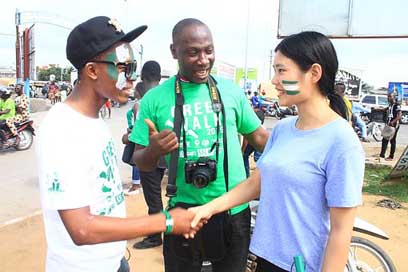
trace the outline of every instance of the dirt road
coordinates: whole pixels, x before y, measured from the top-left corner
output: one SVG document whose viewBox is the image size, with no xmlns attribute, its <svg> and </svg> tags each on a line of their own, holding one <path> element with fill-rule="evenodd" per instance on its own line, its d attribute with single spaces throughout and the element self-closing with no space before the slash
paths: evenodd
<svg viewBox="0 0 408 272">
<path fill-rule="evenodd" d="M 4 227 L 0 229 L 0 271 L 44 271 L 44 263 L 46 251 L 46 244 L 43 229 L 42 217 L 39 215 L 26 220 L 22 222 Z M 392 238 L 388 241 L 384 241 L 380 239 L 364 236 L 379 245 L 388 252 L 397 267 L 397 271 L 408 271 L 408 261 L 406 255 L 408 251 L 408 214 L 407 203 L 403 209 L 396 210 L 392 210 L 375 206 L 375 203 L 382 197 L 364 195 L 364 205 L 360 208 L 358 213 L 360 217 L 371 223 L 376 225 L 384 230 Z M 160 272 L 164 271 L 161 251 L 161 247 L 145 250 L 136 250 L 132 248 L 133 243 L 141 239 L 136 239 L 128 242 L 128 247 L 130 254 L 130 264 L 133 271 L 146 272 Z M 129 216 L 143 215 L 147 213 L 143 197 L 139 194 L 134 196 L 126 197 L 126 203 Z"/>
</svg>

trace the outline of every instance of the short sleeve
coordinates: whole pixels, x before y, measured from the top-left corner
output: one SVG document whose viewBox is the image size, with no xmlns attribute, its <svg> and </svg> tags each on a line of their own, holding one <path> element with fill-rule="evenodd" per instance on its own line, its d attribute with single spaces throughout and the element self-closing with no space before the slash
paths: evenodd
<svg viewBox="0 0 408 272">
<path fill-rule="evenodd" d="M 148 146 L 149 142 L 149 132 L 148 127 L 144 120 L 148 119 L 154 122 L 153 115 L 151 114 L 149 101 L 150 101 L 149 97 L 147 94 L 141 101 L 138 112 L 137 113 L 135 122 L 131 133 L 129 137 L 130 141 L 143 146 Z"/>
<path fill-rule="evenodd" d="M 89 189 L 89 180 L 93 178 L 91 175 L 91 169 L 87 166 L 90 163 L 85 163 L 87 160 L 82 153 L 79 157 L 78 151 L 74 146 L 62 145 L 56 140 L 48 140 L 46 146 L 42 145 L 42 149 L 40 159 L 40 178 L 42 183 L 43 203 L 45 208 L 55 210 L 71 209 L 90 206 L 91 187 Z"/>
<path fill-rule="evenodd" d="M 249 134 L 255 131 L 261 124 L 260 120 L 259 119 L 252 108 L 249 102 L 245 96 L 242 92 L 239 92 L 238 98 L 238 104 L 239 106 L 237 120 L 237 126 L 238 132 L 245 135 L 245 134 Z"/>
<path fill-rule="evenodd" d="M 327 179 L 325 187 L 325 193 L 329 208 L 330 207 L 355 207 L 361 205 L 362 201 L 362 188 L 364 176 L 365 160 L 364 152 L 361 146 L 356 146 L 337 155 L 333 155 L 327 162 L 326 175 Z"/>
</svg>

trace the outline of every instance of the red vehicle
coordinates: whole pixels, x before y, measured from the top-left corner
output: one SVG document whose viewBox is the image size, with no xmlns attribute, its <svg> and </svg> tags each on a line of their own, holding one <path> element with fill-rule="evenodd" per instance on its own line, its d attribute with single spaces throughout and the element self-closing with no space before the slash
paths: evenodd
<svg viewBox="0 0 408 272">
<path fill-rule="evenodd" d="M 34 121 L 30 120 L 17 124 L 16 125 L 19 137 L 20 137 L 20 141 L 18 145 L 15 145 L 16 137 L 12 135 L 6 124 L 4 120 L 0 124 L 0 149 L 5 149 L 13 147 L 19 151 L 26 150 L 30 148 L 33 142 L 33 136 L 35 136 L 35 131 L 32 125 Z"/>
</svg>

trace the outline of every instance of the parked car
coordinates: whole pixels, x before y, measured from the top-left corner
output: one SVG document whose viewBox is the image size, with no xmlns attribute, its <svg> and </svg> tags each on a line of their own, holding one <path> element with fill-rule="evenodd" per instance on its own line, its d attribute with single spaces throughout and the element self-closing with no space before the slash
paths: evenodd
<svg viewBox="0 0 408 272">
<path fill-rule="evenodd" d="M 370 109 L 374 107 L 374 108 L 383 107 L 388 107 L 388 100 L 386 95 L 378 95 L 368 94 L 370 95 L 365 95 L 361 100 L 361 104 L 365 107 Z M 401 123 L 404 124 L 408 124 L 408 106 L 402 105 L 401 108 L 402 112 Z"/>
</svg>

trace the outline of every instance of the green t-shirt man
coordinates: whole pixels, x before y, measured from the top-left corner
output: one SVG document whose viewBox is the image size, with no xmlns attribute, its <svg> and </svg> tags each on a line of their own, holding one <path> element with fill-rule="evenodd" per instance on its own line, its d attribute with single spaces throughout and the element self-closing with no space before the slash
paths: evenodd
<svg viewBox="0 0 408 272">
<path fill-rule="evenodd" d="M 211 153 L 211 148 L 217 137 L 216 114 L 213 110 L 207 83 L 200 84 L 182 81 L 181 86 L 184 99 L 183 114 L 184 112 L 187 150 L 187 160 L 196 160 L 203 156 L 216 159 L 215 147 Z M 246 178 L 238 134 L 249 134 L 253 132 L 260 126 L 260 122 L 248 102 L 242 91 L 231 82 L 220 78 L 215 78 L 226 112 L 228 155 L 229 183 L 229 191 Z M 152 89 L 143 97 L 136 120 L 135 125 L 128 140 L 144 146 L 149 145 L 149 135 L 148 128 L 143 119 L 150 119 L 155 125 L 158 131 L 169 129 L 173 130 L 175 101 L 175 77 L 172 77 L 162 84 Z M 222 126 L 224 117 L 220 113 L 219 160 L 217 164 L 217 179 L 204 188 L 199 189 L 192 185 L 185 182 L 185 174 L 184 169 L 186 160 L 183 154 L 183 145 L 181 141 L 179 150 L 180 154 L 178 164 L 176 184 L 177 188 L 177 196 L 170 200 L 171 207 L 177 202 L 183 202 L 193 204 L 204 204 L 226 192 L 223 167 L 224 152 Z M 232 215 L 246 209 L 247 204 L 232 208 Z M 170 166 L 170 153 L 165 158 Z"/>
<path fill-rule="evenodd" d="M 10 98 L 9 98 L 2 102 L 2 104 L 0 110 L 4 111 L 5 110 L 9 109 L 10 111 L 7 113 L 0 115 L 0 120 L 5 120 L 11 117 L 15 116 L 15 102 Z"/>
</svg>

